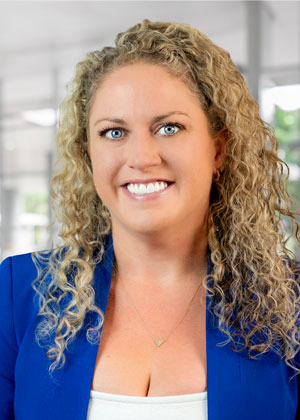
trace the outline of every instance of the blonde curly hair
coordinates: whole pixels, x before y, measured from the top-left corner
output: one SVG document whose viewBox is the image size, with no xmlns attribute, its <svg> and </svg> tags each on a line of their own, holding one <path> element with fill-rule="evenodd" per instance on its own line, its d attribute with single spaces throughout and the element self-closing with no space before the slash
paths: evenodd
<svg viewBox="0 0 300 420">
<path fill-rule="evenodd" d="M 49 369 L 49 373 L 65 364 L 65 350 L 81 328 L 88 313 L 95 315 L 96 322 L 86 332 L 87 341 L 98 344 L 104 314 L 95 304 L 95 295 L 92 287 L 94 268 L 103 257 L 106 237 L 111 231 L 110 213 L 97 194 L 93 182 L 91 164 L 87 153 L 89 113 L 96 89 L 114 69 L 140 61 L 161 66 L 171 74 L 181 78 L 199 98 L 208 120 L 211 133 L 214 137 L 224 130 L 226 134 L 225 158 L 219 182 L 212 184 L 208 223 L 208 243 L 214 268 L 210 276 L 203 279 L 203 285 L 211 298 L 209 309 L 218 318 L 218 328 L 227 335 L 234 351 L 248 350 L 248 356 L 254 359 L 270 350 L 274 351 L 298 372 L 292 361 L 299 349 L 299 308 L 300 292 L 297 277 L 299 270 L 295 256 L 286 246 L 288 239 L 293 235 L 300 242 L 299 227 L 291 198 L 286 187 L 289 172 L 287 166 L 277 155 L 278 145 L 274 129 L 260 118 L 258 105 L 249 92 L 242 76 L 232 61 L 228 52 L 217 46 L 205 35 L 187 24 L 168 22 L 153 22 L 145 18 L 142 22 L 117 35 L 114 47 L 107 46 L 98 51 L 88 53 L 85 60 L 77 64 L 72 82 L 68 86 L 68 94 L 61 104 L 57 143 L 59 172 L 52 180 L 51 193 L 54 200 L 56 218 L 61 224 L 60 236 L 65 244 L 47 254 L 37 253 L 33 258 L 39 274 L 32 285 L 39 297 L 39 314 L 42 318 L 36 329 L 36 339 L 40 346 L 47 346 L 47 357 L 54 360 Z M 290 221 L 291 233 L 287 238 L 283 227 L 283 215 Z M 244 342 L 243 348 L 237 349 L 234 337 L 240 337 Z"/>
</svg>

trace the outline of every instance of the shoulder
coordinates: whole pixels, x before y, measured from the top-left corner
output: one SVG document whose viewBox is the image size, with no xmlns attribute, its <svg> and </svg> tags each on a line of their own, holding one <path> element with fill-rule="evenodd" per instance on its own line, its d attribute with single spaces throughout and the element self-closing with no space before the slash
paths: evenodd
<svg viewBox="0 0 300 420">
<path fill-rule="evenodd" d="M 11 282 L 16 280 L 23 279 L 23 285 L 25 279 L 28 279 L 36 275 L 37 273 L 35 265 L 33 261 L 33 257 L 34 253 L 25 253 L 27 254 L 22 254 L 8 257 L 1 262 L 0 269 L 0 283 L 2 286 L 5 282 L 9 281 Z"/>
<path fill-rule="evenodd" d="M 1 263 L 0 268 L 0 291 L 2 292 L 0 296 L 4 296 L 3 295 L 4 290 L 8 294 L 10 294 L 12 298 L 17 288 L 19 297 L 23 293 L 26 288 L 26 286 L 30 286 L 37 274 L 37 271 L 32 257 L 34 253 L 28 253 L 19 255 L 8 257 Z"/>
<path fill-rule="evenodd" d="M 37 277 L 38 272 L 33 258 L 36 253 L 27 253 L 8 257 L 2 261 L 0 268 L 0 290 L 9 288 L 12 294 L 16 293 L 15 299 L 21 298 L 26 289 L 30 289 L 32 281 Z M 42 268 L 46 268 L 47 264 L 47 260 L 53 251 L 42 251 L 45 256 L 44 263 Z"/>
<path fill-rule="evenodd" d="M 14 331 L 16 341 L 19 345 L 31 320 L 33 320 L 37 312 L 37 306 L 34 301 L 35 293 L 31 283 L 36 279 L 38 272 L 33 260 L 34 253 L 22 254 L 5 258 L 0 266 L 0 320 L 2 332 L 7 329 L 7 333 Z M 47 251 L 43 254 L 49 257 L 52 251 Z M 46 268 L 47 265 L 45 257 L 42 268 Z"/>
</svg>

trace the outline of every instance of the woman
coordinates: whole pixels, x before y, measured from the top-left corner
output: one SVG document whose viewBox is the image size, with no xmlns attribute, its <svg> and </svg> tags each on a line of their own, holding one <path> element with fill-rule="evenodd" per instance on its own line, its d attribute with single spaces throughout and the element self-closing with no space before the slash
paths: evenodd
<svg viewBox="0 0 300 420">
<path fill-rule="evenodd" d="M 297 418 L 299 357 L 299 267 L 292 252 L 287 249 L 281 216 L 288 217 L 298 242 L 300 232 L 282 174 L 284 163 L 277 155 L 278 144 L 273 129 L 260 119 L 258 105 L 251 96 L 242 77 L 226 52 L 197 30 L 185 24 L 145 21 L 116 36 L 116 46 L 89 53 L 84 61 L 78 64 L 68 95 L 61 105 L 57 140 L 60 172 L 53 178 L 52 191 L 64 245 L 46 253 L 28 254 L 6 259 L 1 266 L 2 325 L 1 330 L 1 419 L 152 419 L 280 419 L 293 420 Z"/>
</svg>

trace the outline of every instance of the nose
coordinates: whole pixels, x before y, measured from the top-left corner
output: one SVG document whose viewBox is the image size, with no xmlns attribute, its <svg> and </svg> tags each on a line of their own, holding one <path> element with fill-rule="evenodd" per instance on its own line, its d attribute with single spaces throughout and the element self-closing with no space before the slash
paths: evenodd
<svg viewBox="0 0 300 420">
<path fill-rule="evenodd" d="M 159 165 L 161 161 L 159 146 L 156 139 L 148 132 L 140 131 L 133 136 L 128 143 L 127 156 L 127 163 L 129 167 L 144 170 L 149 167 Z"/>
</svg>

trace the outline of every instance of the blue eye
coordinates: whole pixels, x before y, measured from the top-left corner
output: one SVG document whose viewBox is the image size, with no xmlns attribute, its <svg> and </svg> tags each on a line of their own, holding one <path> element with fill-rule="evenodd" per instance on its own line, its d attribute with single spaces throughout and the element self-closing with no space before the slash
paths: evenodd
<svg viewBox="0 0 300 420">
<path fill-rule="evenodd" d="M 110 139 L 119 139 L 123 136 L 120 134 L 116 136 L 115 135 L 116 132 L 122 133 L 123 131 L 121 128 L 117 127 L 111 128 L 112 127 L 107 127 L 102 130 L 98 133 L 100 137 L 106 137 L 107 132 L 111 132 L 112 137 L 107 137 Z M 174 130 L 175 126 L 178 130 L 183 129 L 183 126 L 177 123 L 173 123 L 169 122 L 164 124 L 160 127 L 158 131 L 159 131 L 164 128 L 166 136 L 170 136 L 176 134 Z M 171 131 L 170 129 L 171 126 Z"/>
<path fill-rule="evenodd" d="M 120 133 L 122 130 L 119 128 L 114 128 L 110 129 L 109 128 L 105 129 L 100 132 L 100 136 L 105 136 L 103 135 L 110 131 L 112 132 L 112 136 L 114 136 L 111 138 L 117 139 L 121 137 L 121 135 L 117 135 L 116 138 L 113 133 L 118 132 Z"/>
<path fill-rule="evenodd" d="M 165 124 L 161 127 L 160 127 L 159 131 L 163 128 L 165 130 L 165 134 L 171 134 L 169 135 L 175 134 L 174 129 L 174 127 L 178 128 L 178 129 L 182 127 L 178 124 L 172 123 L 167 123 Z M 168 128 L 172 127 L 171 130 Z"/>
</svg>

